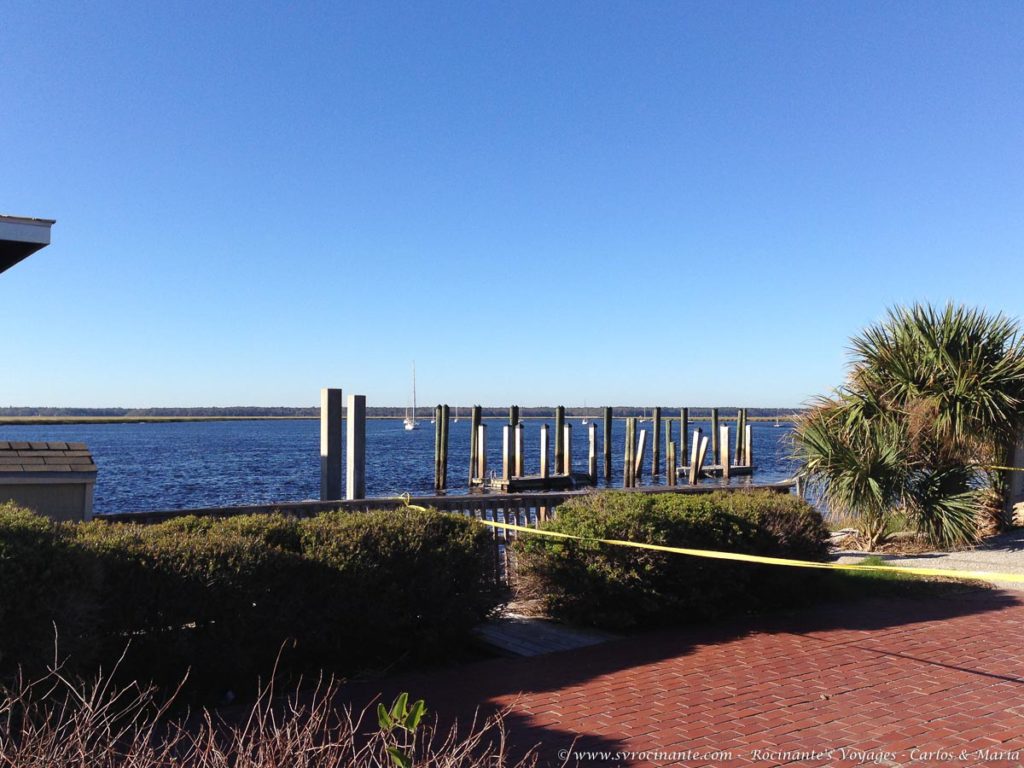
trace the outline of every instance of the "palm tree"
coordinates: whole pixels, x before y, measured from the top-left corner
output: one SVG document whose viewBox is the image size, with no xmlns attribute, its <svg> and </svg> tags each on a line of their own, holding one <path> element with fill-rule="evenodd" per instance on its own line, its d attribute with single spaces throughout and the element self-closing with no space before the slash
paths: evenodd
<svg viewBox="0 0 1024 768">
<path fill-rule="evenodd" d="M 1000 314 L 992 316 L 976 309 L 948 304 L 941 311 L 925 304 L 889 310 L 886 320 L 851 340 L 852 363 L 847 383 L 831 397 L 820 400 L 793 433 L 804 476 L 822 486 L 824 498 L 838 510 L 858 515 L 870 529 L 878 528 L 878 520 L 900 509 L 913 518 L 934 543 L 949 546 L 970 542 L 1001 523 L 1007 483 L 1006 473 L 990 467 L 1007 463 L 1024 418 L 1024 344 L 1017 323 Z"/>
<path fill-rule="evenodd" d="M 872 422 L 858 418 L 856 400 L 840 393 L 836 399 L 820 399 L 815 406 L 797 420 L 794 435 L 803 475 L 819 487 L 821 497 L 832 513 L 856 524 L 861 545 L 870 551 L 884 538 L 892 511 L 901 505 L 908 467 L 902 423 L 888 416 Z"/>
</svg>

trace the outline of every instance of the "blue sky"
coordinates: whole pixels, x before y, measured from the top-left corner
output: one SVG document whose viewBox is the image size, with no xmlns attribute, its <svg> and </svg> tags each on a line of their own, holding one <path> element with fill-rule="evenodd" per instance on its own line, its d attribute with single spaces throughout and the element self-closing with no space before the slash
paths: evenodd
<svg viewBox="0 0 1024 768">
<path fill-rule="evenodd" d="M 1018 3 L 689 3 L 33 3 L 6 2 L 0 26 L 0 212 L 57 219 L 51 246 L 0 276 L 0 405 L 316 405 L 321 385 L 367 394 L 370 405 L 406 403 L 410 361 L 417 360 L 420 402 L 794 406 L 842 381 L 847 340 L 897 302 L 955 300 L 1020 317 L 1024 270 L 1024 6 Z"/>
</svg>

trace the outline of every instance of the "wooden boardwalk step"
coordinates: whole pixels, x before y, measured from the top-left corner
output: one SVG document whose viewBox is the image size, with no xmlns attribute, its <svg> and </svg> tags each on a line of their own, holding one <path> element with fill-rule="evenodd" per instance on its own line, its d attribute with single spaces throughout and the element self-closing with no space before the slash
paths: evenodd
<svg viewBox="0 0 1024 768">
<path fill-rule="evenodd" d="M 480 641 L 503 654 L 515 656 L 536 656 L 561 651 L 572 650 L 602 643 L 617 638 L 616 635 L 598 630 L 573 628 L 545 618 L 531 617 L 514 614 L 504 614 L 481 625 L 474 630 L 474 634 Z"/>
</svg>

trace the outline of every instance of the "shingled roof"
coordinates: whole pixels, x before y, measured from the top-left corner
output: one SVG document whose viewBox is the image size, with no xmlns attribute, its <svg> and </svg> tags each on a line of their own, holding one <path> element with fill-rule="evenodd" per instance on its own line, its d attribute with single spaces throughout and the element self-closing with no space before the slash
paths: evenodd
<svg viewBox="0 0 1024 768">
<path fill-rule="evenodd" d="M 0 478 L 5 476 L 57 472 L 94 473 L 98 470 L 84 443 L 0 441 Z"/>
</svg>

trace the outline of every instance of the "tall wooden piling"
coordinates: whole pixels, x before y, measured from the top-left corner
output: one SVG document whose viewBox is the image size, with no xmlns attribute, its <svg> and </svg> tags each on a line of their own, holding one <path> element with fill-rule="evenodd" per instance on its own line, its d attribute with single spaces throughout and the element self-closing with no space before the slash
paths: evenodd
<svg viewBox="0 0 1024 768">
<path fill-rule="evenodd" d="M 362 395 L 349 395 L 347 403 L 346 436 L 346 499 L 365 499 L 365 447 L 366 425 L 366 397 Z"/>
<path fill-rule="evenodd" d="M 746 464 L 748 466 L 753 467 L 752 432 L 752 425 L 745 424 L 744 441 L 744 449 Z"/>
<path fill-rule="evenodd" d="M 730 479 L 731 459 L 729 447 L 730 439 L 730 430 L 728 425 L 720 425 L 720 431 L 721 461 L 722 477 L 727 483 Z"/>
<path fill-rule="evenodd" d="M 477 428 L 477 476 L 482 483 L 486 480 L 487 464 L 486 437 L 486 432 L 487 428 L 486 424 L 480 423 Z"/>
<path fill-rule="evenodd" d="M 562 471 L 568 478 L 572 475 L 572 443 L 571 439 L 572 433 L 572 425 L 566 422 L 563 426 L 563 448 L 564 452 L 563 457 L 564 461 Z"/>
<path fill-rule="evenodd" d="M 719 434 L 719 409 L 716 407 L 711 410 L 711 438 L 712 464 L 718 463 L 720 455 Z"/>
<path fill-rule="evenodd" d="M 623 488 L 633 487 L 634 464 L 635 428 L 636 421 L 634 417 L 627 417 L 625 425 L 625 436 L 623 474 Z"/>
<path fill-rule="evenodd" d="M 685 461 L 688 454 L 689 440 L 689 417 L 688 408 L 682 408 L 680 412 L 680 460 Z"/>
<path fill-rule="evenodd" d="M 736 466 L 741 466 L 743 463 L 742 459 L 743 455 L 743 432 L 744 411 L 743 409 L 739 409 L 736 416 L 737 422 L 737 436 L 734 457 Z"/>
<path fill-rule="evenodd" d="M 652 445 L 652 478 L 657 478 L 660 474 L 660 439 L 662 415 L 662 411 L 661 407 L 654 407 L 653 412 Z"/>
<path fill-rule="evenodd" d="M 512 453 L 513 449 L 512 442 L 512 428 L 508 425 L 502 426 L 502 479 L 506 481 L 510 479 L 512 471 Z"/>
<path fill-rule="evenodd" d="M 549 443 L 549 425 L 543 424 L 540 429 L 540 474 L 542 478 L 549 478 L 549 454 L 550 450 Z"/>
<path fill-rule="evenodd" d="M 440 490 L 447 490 L 448 462 L 449 434 L 450 407 L 446 404 L 442 406 L 441 419 L 440 419 L 442 427 L 441 433 L 440 454 L 440 477 L 441 481 Z"/>
<path fill-rule="evenodd" d="M 469 479 L 471 487 L 474 480 L 478 476 L 478 455 L 479 451 L 478 434 L 481 423 L 481 406 L 472 406 L 471 411 L 470 442 L 470 458 Z"/>
<path fill-rule="evenodd" d="M 440 404 L 435 406 L 433 419 L 435 428 L 434 443 L 434 488 L 436 492 L 441 489 L 441 434 L 442 430 L 441 415 L 442 408 Z"/>
<path fill-rule="evenodd" d="M 555 466 L 560 473 L 564 464 L 564 452 L 565 448 L 564 437 L 565 415 L 565 410 L 564 406 L 557 406 L 555 410 Z"/>
<path fill-rule="evenodd" d="M 611 407 L 605 407 L 603 419 L 603 443 L 602 447 L 604 462 L 604 475 L 606 482 L 610 484 L 612 479 L 612 463 L 611 459 L 613 415 Z"/>
<path fill-rule="evenodd" d="M 588 453 L 588 471 L 591 485 L 596 485 L 597 481 L 597 453 L 596 449 L 597 437 L 597 427 L 596 423 L 590 422 L 588 426 L 588 440 L 589 444 Z"/>
<path fill-rule="evenodd" d="M 667 419 L 665 425 L 665 445 L 666 467 L 666 476 L 668 476 L 668 469 L 671 464 L 671 461 L 669 455 L 670 446 L 672 445 L 674 440 L 673 435 L 673 424 L 671 419 Z"/>
<path fill-rule="evenodd" d="M 514 427 L 513 447 L 514 455 L 514 476 L 519 477 L 524 476 L 524 425 L 518 421 Z"/>
<path fill-rule="evenodd" d="M 320 430 L 321 434 L 320 454 L 321 458 L 321 477 L 320 494 L 321 500 L 340 500 L 342 491 L 342 390 L 338 388 L 321 388 Z"/>
</svg>

